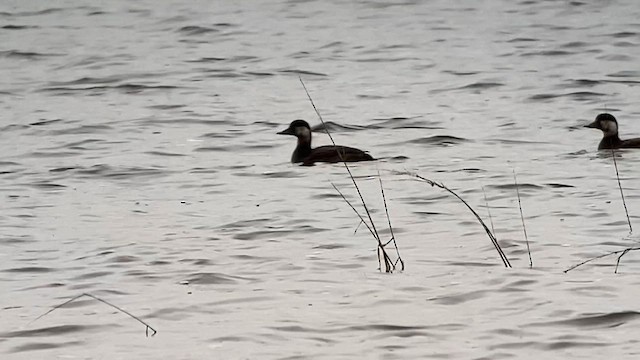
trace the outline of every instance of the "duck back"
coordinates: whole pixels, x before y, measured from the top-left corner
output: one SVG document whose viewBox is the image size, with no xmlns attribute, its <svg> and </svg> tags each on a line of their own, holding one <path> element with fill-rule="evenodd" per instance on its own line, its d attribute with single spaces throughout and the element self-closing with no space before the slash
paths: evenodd
<svg viewBox="0 0 640 360">
<path fill-rule="evenodd" d="M 308 156 L 303 161 L 303 165 L 312 165 L 317 162 L 335 163 L 344 161 L 348 162 L 369 161 L 375 160 L 371 155 L 361 150 L 355 148 L 344 146 L 322 146 L 312 149 Z"/>
</svg>

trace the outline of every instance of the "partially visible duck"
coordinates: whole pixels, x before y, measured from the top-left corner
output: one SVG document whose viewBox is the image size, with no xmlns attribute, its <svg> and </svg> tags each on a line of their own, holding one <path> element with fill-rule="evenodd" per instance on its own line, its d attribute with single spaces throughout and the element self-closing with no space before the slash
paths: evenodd
<svg viewBox="0 0 640 360">
<path fill-rule="evenodd" d="M 584 127 L 599 129 L 603 132 L 603 137 L 598 147 L 598 150 L 607 149 L 630 148 L 640 148 L 640 138 L 637 138 L 625 140 L 620 140 L 618 133 L 618 124 L 616 118 L 612 115 L 608 113 L 600 113 L 593 122 Z"/>
<path fill-rule="evenodd" d="M 312 165 L 317 162 L 337 163 L 343 161 L 351 162 L 376 160 L 371 155 L 361 150 L 352 147 L 328 145 L 315 148 L 311 148 L 311 143 L 312 133 L 309 124 L 303 120 L 294 120 L 287 129 L 276 133 L 282 135 L 292 135 L 298 137 L 297 146 L 292 155 L 291 160 L 292 163 L 300 163 L 307 166 Z"/>
</svg>

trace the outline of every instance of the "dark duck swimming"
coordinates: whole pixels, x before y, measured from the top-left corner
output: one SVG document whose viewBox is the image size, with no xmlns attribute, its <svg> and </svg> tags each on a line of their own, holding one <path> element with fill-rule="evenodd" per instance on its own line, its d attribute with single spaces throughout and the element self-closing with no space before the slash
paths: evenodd
<svg viewBox="0 0 640 360">
<path fill-rule="evenodd" d="M 598 150 L 608 149 L 631 148 L 640 148 L 640 138 L 621 140 L 618 134 L 618 124 L 616 119 L 613 115 L 606 113 L 597 115 L 596 119 L 591 123 L 584 127 L 599 129 L 603 132 L 603 137 L 598 146 Z"/>
<path fill-rule="evenodd" d="M 303 120 L 294 120 L 287 129 L 276 133 L 282 135 L 292 135 L 297 137 L 297 146 L 292 155 L 291 160 L 292 163 L 300 163 L 303 165 L 310 166 L 317 162 L 335 163 L 343 161 L 351 162 L 376 160 L 372 156 L 365 152 L 355 148 L 343 146 L 334 146 L 332 145 L 313 148 L 311 146 L 312 133 L 309 124 Z"/>
</svg>

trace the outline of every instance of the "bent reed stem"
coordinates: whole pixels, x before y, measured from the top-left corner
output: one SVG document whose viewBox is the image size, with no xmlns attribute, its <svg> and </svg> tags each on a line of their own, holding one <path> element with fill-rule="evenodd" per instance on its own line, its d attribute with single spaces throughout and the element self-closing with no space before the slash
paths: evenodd
<svg viewBox="0 0 640 360">
<path fill-rule="evenodd" d="M 492 243 L 499 255 L 505 267 L 512 268 L 511 264 L 496 238 L 475 210 L 463 199 L 456 193 L 452 190 L 447 187 L 443 184 L 439 183 L 421 176 L 417 174 L 413 174 L 413 176 L 423 181 L 428 183 L 429 185 L 438 187 L 448 192 L 453 195 L 465 205 L 473 214 L 479 222 L 484 229 L 490 239 Z"/>
<path fill-rule="evenodd" d="M 146 328 L 145 333 L 148 338 L 150 329 L 153 333 L 150 335 L 154 337 L 157 333 L 157 331 L 143 320 L 127 311 L 109 302 L 94 295 L 87 293 L 83 293 L 70 299 L 56 306 L 51 309 L 30 322 L 27 324 L 29 325 L 38 320 L 42 318 L 56 310 L 63 307 L 68 304 L 78 299 L 86 296 L 94 299 L 114 308 L 119 311 L 125 314 L 143 324 Z"/>
</svg>

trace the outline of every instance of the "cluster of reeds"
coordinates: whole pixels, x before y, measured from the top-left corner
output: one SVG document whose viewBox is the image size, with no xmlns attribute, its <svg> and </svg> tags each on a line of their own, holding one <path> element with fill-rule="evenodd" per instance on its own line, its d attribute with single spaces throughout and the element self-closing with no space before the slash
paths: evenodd
<svg viewBox="0 0 640 360">
<path fill-rule="evenodd" d="M 384 266 L 385 272 L 390 273 L 396 270 L 399 264 L 401 272 L 405 267 L 404 262 L 401 257 L 393 231 L 381 177 L 378 171 L 378 176 L 383 203 L 391 237 L 389 240 L 383 241 L 372 218 L 370 210 L 354 177 L 348 165 L 340 151 L 336 151 L 350 178 L 356 190 L 366 217 L 361 214 L 353 203 L 349 201 L 333 182 L 332 186 L 356 214 L 361 224 L 364 224 L 377 243 L 377 252 L 380 269 Z M 323 126 L 333 145 L 337 146 L 328 128 L 301 78 L 299 78 L 306 94 L 312 106 Z M 389 244 L 393 244 L 396 252 L 396 259 L 394 260 L 390 257 L 386 249 Z"/>
<path fill-rule="evenodd" d="M 378 176 L 380 183 L 380 189 L 391 236 L 390 240 L 383 242 L 378 232 L 366 202 L 354 177 L 347 163 L 343 158 L 339 151 L 337 151 L 338 155 L 342 162 L 356 190 L 365 213 L 366 217 L 361 214 L 353 203 L 349 201 L 336 185 L 332 183 L 332 186 L 355 213 L 361 223 L 365 225 L 375 240 L 377 244 L 380 269 L 382 269 L 382 263 L 384 263 L 385 272 L 393 272 L 400 263 L 400 270 L 404 270 L 404 263 L 400 256 L 396 240 L 393 231 L 381 177 L 378 171 Z M 499 242 L 491 229 L 487 226 L 478 213 L 461 197 L 455 192 L 441 183 L 426 178 L 417 174 L 405 173 L 415 178 L 446 191 L 454 196 L 459 200 L 469 209 L 479 222 L 487 234 L 492 244 L 496 250 L 504 266 L 508 268 L 512 266 L 507 256 L 501 247 Z M 307 96 L 314 110 L 323 126 L 334 147 L 336 144 L 321 115 L 301 78 L 299 79 Z M 518 188 L 516 176 L 514 170 L 514 178 L 516 185 L 516 190 L 525 239 L 531 267 L 533 266 L 529 243 L 526 231 L 520 196 Z M 391 243 L 393 243 L 397 256 L 395 261 L 392 260 L 386 251 L 385 247 Z"/>
</svg>

